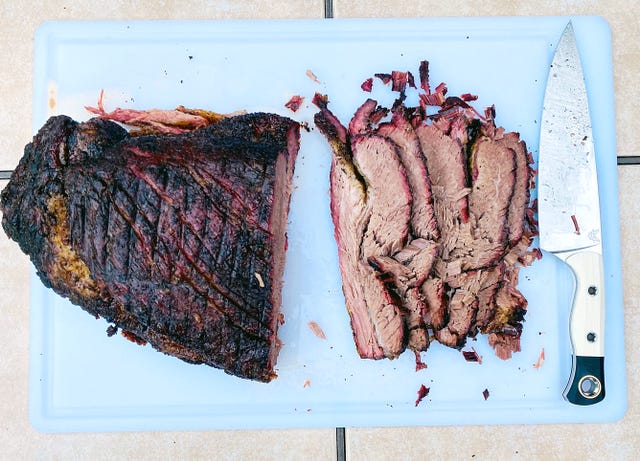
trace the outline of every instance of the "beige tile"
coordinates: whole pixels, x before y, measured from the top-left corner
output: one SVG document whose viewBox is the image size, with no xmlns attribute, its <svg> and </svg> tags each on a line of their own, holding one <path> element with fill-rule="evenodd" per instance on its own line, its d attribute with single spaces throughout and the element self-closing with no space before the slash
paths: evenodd
<svg viewBox="0 0 640 461">
<path fill-rule="evenodd" d="M 240 460 L 273 461 L 306 459 L 321 460 L 335 460 L 335 430 L 217 431 L 195 432 L 162 432 L 71 434 L 41 435 L 27 429 L 27 434 L 11 441 L 8 452 L 4 447 L 1 459 L 37 459 L 110 461 L 111 460 L 224 460 L 233 461 Z"/>
</svg>

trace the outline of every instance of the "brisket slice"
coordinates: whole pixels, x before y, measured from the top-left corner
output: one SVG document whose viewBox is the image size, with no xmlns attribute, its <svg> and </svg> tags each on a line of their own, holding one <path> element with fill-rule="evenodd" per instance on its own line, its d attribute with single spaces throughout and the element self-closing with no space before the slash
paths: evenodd
<svg viewBox="0 0 640 461">
<path fill-rule="evenodd" d="M 421 146 L 415 131 L 407 119 L 401 105 L 393 113 L 391 121 L 380 125 L 377 132 L 395 142 L 399 147 L 400 159 L 407 173 L 407 178 L 412 194 L 411 227 L 412 233 L 415 237 L 433 240 L 438 238 L 439 234 L 438 225 L 435 216 L 430 182 Z"/>
<path fill-rule="evenodd" d="M 365 282 L 380 287 L 381 283 L 362 260 L 362 243 L 367 225 L 370 218 L 370 211 L 367 206 L 367 187 L 363 177 L 354 164 L 347 130 L 327 108 L 323 107 L 314 117 L 315 124 L 328 140 L 333 152 L 330 173 L 331 215 L 334 226 L 334 235 L 337 243 L 339 264 L 341 273 L 350 275 L 341 277 L 343 292 L 357 351 L 361 357 L 379 359 L 384 357 L 384 352 L 377 338 L 374 323 L 371 318 L 368 307 L 369 301 L 365 296 Z M 386 293 L 382 284 L 383 299 Z"/>
<path fill-rule="evenodd" d="M 179 135 L 149 135 L 132 137 L 115 123 L 97 118 L 80 124 L 64 116 L 52 117 L 25 149 L 25 154 L 6 189 L 2 192 L 3 227 L 31 258 L 43 283 L 95 315 L 122 329 L 125 336 L 191 363 L 205 363 L 237 376 L 266 382 L 276 377 L 274 367 L 280 345 L 277 336 L 286 243 L 286 226 L 293 171 L 299 143 L 299 123 L 276 115 L 259 113 L 228 118 L 209 126 Z"/>
<path fill-rule="evenodd" d="M 481 137 L 474 145 L 469 163 L 471 175 L 471 189 L 468 197 L 470 220 L 474 221 L 471 225 L 473 242 L 463 260 L 462 266 L 463 270 L 473 270 L 494 265 L 505 253 L 507 249 L 509 232 L 508 221 L 508 215 L 514 190 L 516 166 L 514 153 L 512 149 L 503 146 L 487 137 Z"/>
<path fill-rule="evenodd" d="M 360 135 L 352 137 L 351 142 L 354 164 L 365 180 L 367 191 L 368 222 L 362 239 L 360 260 L 368 262 L 371 257 L 393 254 L 399 251 L 405 246 L 408 237 L 411 212 L 411 196 L 404 168 L 400 162 L 397 146 L 387 138 L 376 135 Z M 405 350 L 406 344 L 405 327 L 400 300 L 392 290 L 377 277 L 368 275 L 364 285 L 370 318 L 373 322 L 377 337 L 386 357 L 395 357 Z M 367 271 L 373 275 L 374 269 L 368 266 Z"/>
<path fill-rule="evenodd" d="M 515 162 L 515 178 L 513 195 L 511 199 L 508 215 L 509 244 L 512 248 L 522 238 L 525 231 L 525 217 L 521 210 L 528 207 L 530 199 L 530 193 L 529 186 L 532 174 L 529 166 L 529 162 L 526 145 L 515 132 L 506 133 L 500 138 L 496 139 L 496 142 L 513 151 Z"/>
</svg>

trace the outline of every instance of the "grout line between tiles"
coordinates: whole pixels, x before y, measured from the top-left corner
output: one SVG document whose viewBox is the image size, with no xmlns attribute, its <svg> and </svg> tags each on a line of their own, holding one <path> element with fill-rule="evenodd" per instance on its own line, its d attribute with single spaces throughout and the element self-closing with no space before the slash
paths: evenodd
<svg viewBox="0 0 640 461">
<path fill-rule="evenodd" d="M 337 461 L 346 461 L 346 448 L 345 427 L 336 427 L 336 457 Z"/>
<path fill-rule="evenodd" d="M 619 166 L 622 165 L 640 165 L 640 156 L 618 156 L 617 159 L 617 163 Z"/>
<path fill-rule="evenodd" d="M 325 0 L 324 3 L 324 17 L 328 19 L 329 18 L 333 18 L 333 0 Z"/>
</svg>

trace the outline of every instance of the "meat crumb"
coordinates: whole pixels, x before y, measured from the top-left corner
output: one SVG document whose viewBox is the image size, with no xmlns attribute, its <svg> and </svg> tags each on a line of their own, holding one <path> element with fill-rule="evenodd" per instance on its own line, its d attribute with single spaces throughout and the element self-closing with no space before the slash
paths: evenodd
<svg viewBox="0 0 640 461">
<path fill-rule="evenodd" d="M 320 326 L 314 321 L 310 321 L 309 320 L 308 325 L 311 330 L 315 335 L 316 336 L 321 339 L 326 340 L 326 336 L 324 332 Z"/>
<path fill-rule="evenodd" d="M 429 394 L 430 388 L 425 387 L 423 383 L 418 390 L 417 393 L 418 397 L 415 403 L 416 408 L 422 400 Z"/>
<path fill-rule="evenodd" d="M 318 84 L 320 84 L 321 83 L 317 77 L 312 71 L 308 69 L 306 72 L 306 75 L 313 81 Z"/>
<path fill-rule="evenodd" d="M 326 109 L 329 102 L 328 97 L 329 96 L 325 95 L 319 93 L 315 93 L 313 99 L 312 98 L 312 103 L 321 109 Z"/>
<path fill-rule="evenodd" d="M 545 351 L 543 347 L 541 351 L 541 352 L 536 362 L 533 366 L 535 369 L 539 369 L 544 363 L 545 357 Z"/>
<path fill-rule="evenodd" d="M 464 357 L 467 362 L 476 362 L 480 364 L 482 364 L 482 356 L 479 355 L 476 350 L 475 350 L 472 346 L 471 351 L 461 351 Z"/>
<path fill-rule="evenodd" d="M 571 217 L 575 229 L 575 233 L 578 235 L 580 235 L 580 229 L 576 216 L 572 214 Z"/>
<path fill-rule="evenodd" d="M 422 360 L 419 352 L 418 351 L 414 351 L 416 364 L 416 372 L 426 368 L 428 367 Z"/>
<path fill-rule="evenodd" d="M 303 385 L 304 388 L 310 387 L 311 384 L 309 379 L 306 379 Z"/>
<path fill-rule="evenodd" d="M 295 112 L 299 109 L 302 104 L 305 98 L 299 95 L 295 95 L 291 97 L 291 98 L 286 104 L 285 102 L 285 107 L 286 107 L 294 112 Z"/>
<path fill-rule="evenodd" d="M 366 92 L 370 92 L 372 91 L 373 83 L 373 78 L 368 78 L 368 79 L 364 81 L 361 85 L 361 89 Z"/>
<path fill-rule="evenodd" d="M 388 73 L 376 73 L 375 76 L 376 77 L 380 79 L 385 85 L 392 81 L 392 75 Z"/>
<path fill-rule="evenodd" d="M 485 389 L 482 393 L 485 401 L 487 400 L 490 394 L 489 393 L 488 389 Z"/>
</svg>

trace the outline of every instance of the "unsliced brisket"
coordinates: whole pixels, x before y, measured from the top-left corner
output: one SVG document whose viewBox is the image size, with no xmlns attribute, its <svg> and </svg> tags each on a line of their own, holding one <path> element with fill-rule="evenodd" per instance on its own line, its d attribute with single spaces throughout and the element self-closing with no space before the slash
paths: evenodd
<svg viewBox="0 0 640 461">
<path fill-rule="evenodd" d="M 93 314 L 114 324 L 109 333 L 121 328 L 126 337 L 192 363 L 205 363 L 237 376 L 267 382 L 276 376 L 274 368 L 280 346 L 277 336 L 286 243 L 286 225 L 294 166 L 299 144 L 299 123 L 277 115 L 258 113 L 231 117 L 179 134 L 151 134 L 135 137 L 115 123 L 97 117 L 81 124 L 61 115 L 50 119 L 25 149 L 25 154 L 2 195 L 3 228 L 31 258 L 43 283 Z"/>
<path fill-rule="evenodd" d="M 469 105 L 476 97 L 468 94 L 458 97 L 446 96 L 447 87 L 440 83 L 432 93 L 428 80 L 428 62 L 420 63 L 419 107 L 405 106 L 406 92 L 416 85 L 410 72 L 378 73 L 377 77 L 400 95 L 389 110 L 369 97 L 356 111 L 346 129 L 328 109 L 328 97 L 316 95 L 315 101 L 321 110 L 315 117 L 316 125 L 332 144 L 333 156 L 331 172 L 331 210 L 338 247 L 346 306 L 350 315 L 357 351 L 364 358 L 395 358 L 407 347 L 418 353 L 426 349 L 432 338 L 447 346 L 461 348 L 469 337 L 486 333 L 499 358 L 507 358 L 520 347 L 519 342 L 527 302 L 517 289 L 519 267 L 530 263 L 541 254 L 529 248 L 536 229 L 529 197 L 534 175 L 529 154 L 517 133 L 508 133 L 494 124 L 494 108 L 488 108 L 483 117 Z M 370 91 L 375 80 L 371 79 L 364 91 Z M 435 114 L 427 108 L 431 106 L 438 108 Z"/>
</svg>

